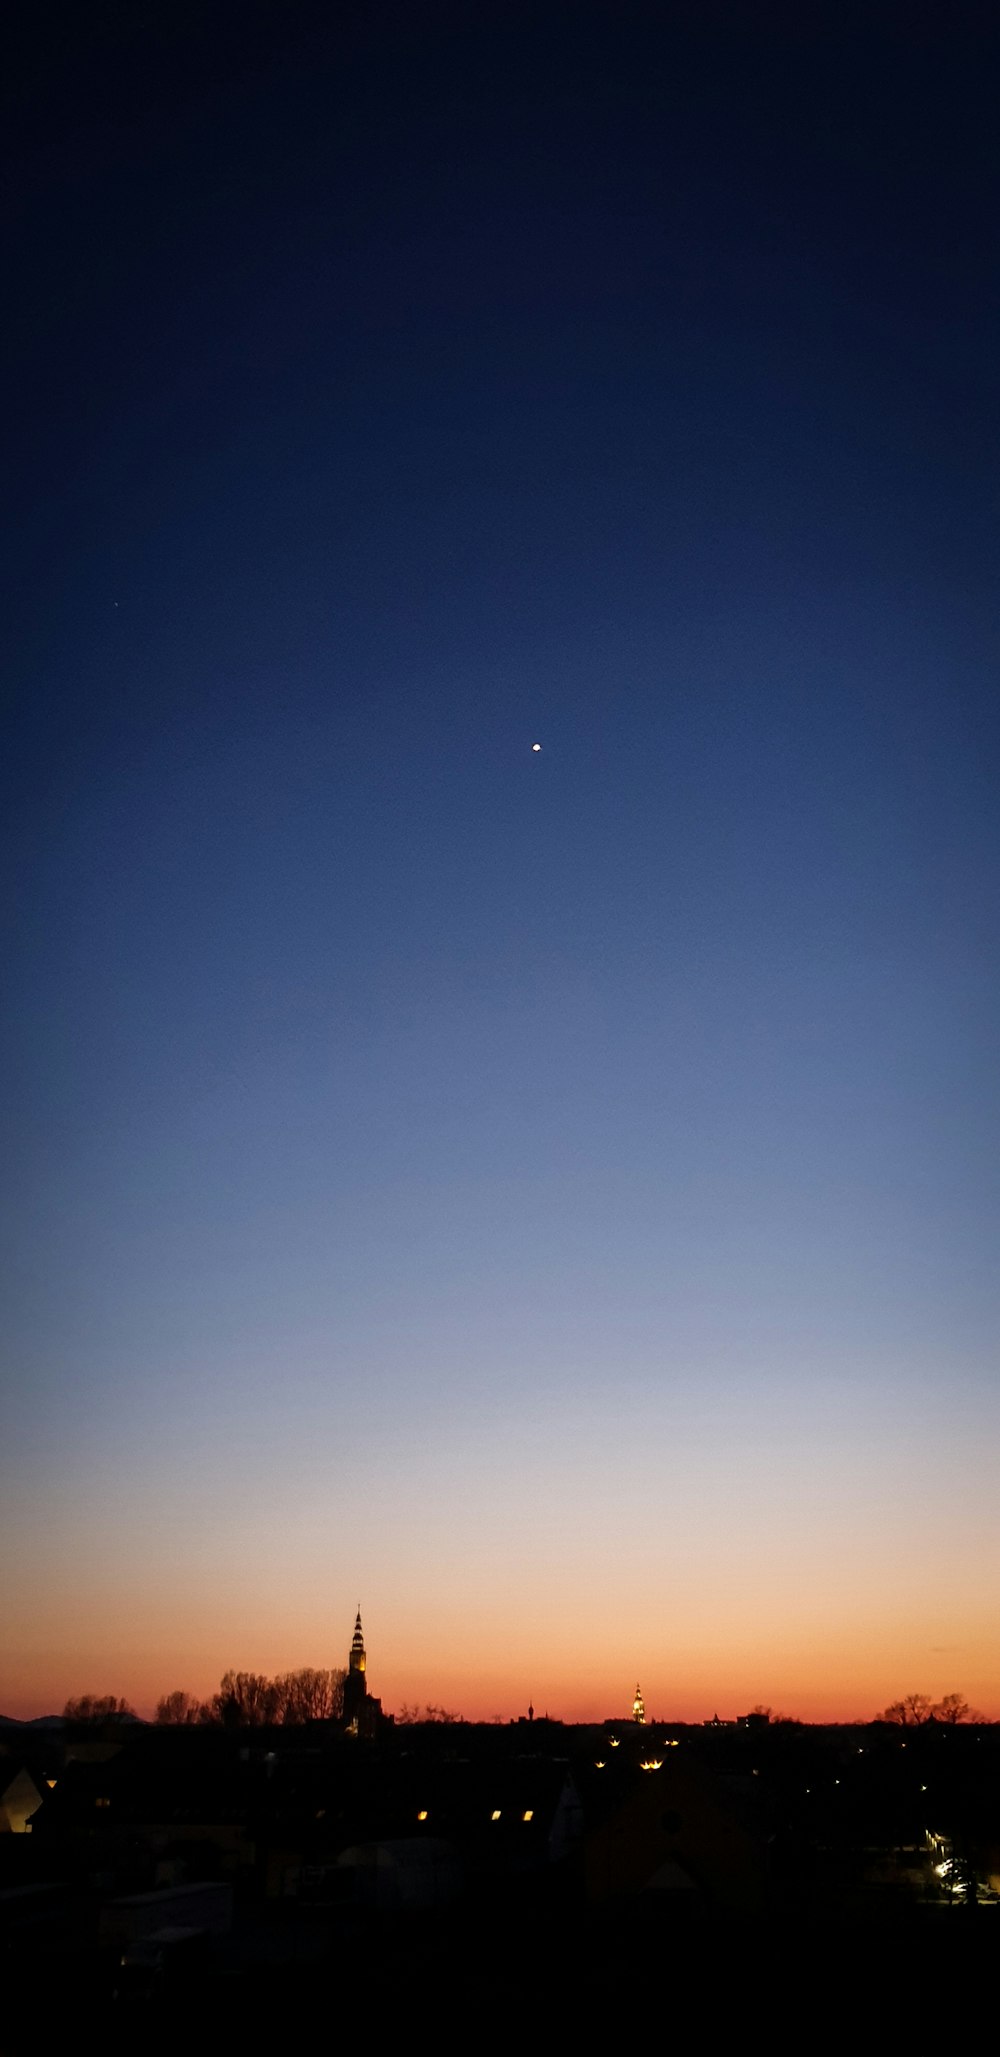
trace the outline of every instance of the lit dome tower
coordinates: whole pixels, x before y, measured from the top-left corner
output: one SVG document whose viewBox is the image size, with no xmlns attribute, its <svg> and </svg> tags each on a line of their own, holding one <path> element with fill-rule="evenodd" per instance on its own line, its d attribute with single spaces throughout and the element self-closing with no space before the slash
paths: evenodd
<svg viewBox="0 0 1000 2057">
<path fill-rule="evenodd" d="M 633 1721 L 639 1725 L 644 1725 L 646 1720 L 644 1703 L 639 1684 L 637 1681 L 632 1713 Z"/>
</svg>

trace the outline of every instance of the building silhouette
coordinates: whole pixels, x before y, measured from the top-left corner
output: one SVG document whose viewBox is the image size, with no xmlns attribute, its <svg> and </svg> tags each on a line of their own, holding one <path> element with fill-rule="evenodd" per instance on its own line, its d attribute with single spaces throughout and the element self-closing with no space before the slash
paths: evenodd
<svg viewBox="0 0 1000 2057">
<path fill-rule="evenodd" d="M 351 1643 L 343 1693 L 343 1723 L 345 1732 L 354 1736 L 371 1737 L 377 1733 L 382 1720 L 381 1702 L 369 1694 L 367 1682 L 367 1658 L 359 1604 Z"/>
</svg>

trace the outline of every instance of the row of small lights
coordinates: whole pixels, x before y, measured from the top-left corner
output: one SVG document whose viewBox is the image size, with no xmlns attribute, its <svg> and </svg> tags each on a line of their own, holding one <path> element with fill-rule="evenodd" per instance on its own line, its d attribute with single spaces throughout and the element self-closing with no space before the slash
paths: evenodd
<svg viewBox="0 0 1000 2057">
<path fill-rule="evenodd" d="M 919 1789 L 921 1793 L 927 1793 L 928 1789 L 926 1784 L 922 1783 Z M 833 1782 L 835 1786 L 840 1786 L 841 1782 L 840 1778 L 835 1778 Z M 808 1794 L 812 1792 L 812 1787 L 806 1787 L 804 1791 Z M 758 1771 L 754 1769 L 753 1775 L 758 1776 Z"/>
<path fill-rule="evenodd" d="M 534 1809 L 526 1809 L 521 1815 L 521 1820 L 526 1823 L 533 1821 Z M 429 1817 L 429 1810 L 418 1810 L 417 1817 L 418 1822 L 426 1822 Z M 502 1809 L 494 1809 L 491 1814 L 491 1822 L 497 1822 L 502 1818 Z"/>
<path fill-rule="evenodd" d="M 662 1768 L 663 1759 L 649 1759 L 641 1761 L 640 1768 L 646 1771 L 652 1771 Z M 679 1747 L 677 1738 L 672 1739 L 664 1738 L 662 1747 L 666 1749 Z M 620 1739 L 615 1737 L 608 1737 L 609 1747 L 613 1749 L 620 1747 Z M 606 1760 L 595 1760 L 595 1768 L 600 1769 L 606 1768 Z"/>
</svg>

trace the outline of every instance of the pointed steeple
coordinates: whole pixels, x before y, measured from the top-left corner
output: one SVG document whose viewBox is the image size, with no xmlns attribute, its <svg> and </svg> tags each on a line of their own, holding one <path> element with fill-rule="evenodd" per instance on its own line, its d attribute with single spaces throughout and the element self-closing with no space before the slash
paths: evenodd
<svg viewBox="0 0 1000 2057">
<path fill-rule="evenodd" d="M 634 1722 L 639 1725 L 644 1725 L 646 1719 L 643 1699 L 639 1685 L 637 1681 L 632 1713 Z"/>
</svg>

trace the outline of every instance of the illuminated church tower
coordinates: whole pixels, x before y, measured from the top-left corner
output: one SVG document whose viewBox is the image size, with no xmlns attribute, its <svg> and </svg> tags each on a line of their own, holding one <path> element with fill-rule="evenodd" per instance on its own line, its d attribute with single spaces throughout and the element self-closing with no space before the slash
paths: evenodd
<svg viewBox="0 0 1000 2057">
<path fill-rule="evenodd" d="M 367 1693 L 366 1668 L 366 1656 L 359 1604 L 349 1656 L 349 1663 L 343 1691 L 343 1716 L 345 1726 L 349 1732 L 356 1734 L 363 1733 L 367 1725 L 365 1720 Z"/>
<path fill-rule="evenodd" d="M 644 1725 L 646 1719 L 643 1699 L 639 1684 L 637 1683 L 632 1712 L 633 1721 L 639 1725 Z"/>
</svg>

